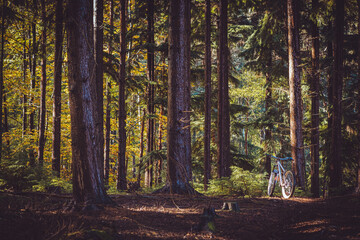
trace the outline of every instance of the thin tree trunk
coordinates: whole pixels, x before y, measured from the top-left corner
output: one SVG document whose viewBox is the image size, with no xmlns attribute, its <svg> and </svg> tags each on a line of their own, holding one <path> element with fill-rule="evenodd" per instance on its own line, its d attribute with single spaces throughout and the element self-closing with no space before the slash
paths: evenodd
<svg viewBox="0 0 360 240">
<path fill-rule="evenodd" d="M 266 77 L 266 81 L 265 100 L 265 110 L 268 117 L 270 117 L 270 108 L 272 104 L 272 80 L 271 76 L 272 58 L 272 52 L 273 51 L 269 50 L 268 60 L 266 68 L 266 74 L 265 72 Z M 270 147 L 269 145 L 272 137 L 272 133 L 271 130 L 272 126 L 267 126 L 265 130 L 265 154 L 266 152 L 265 161 L 265 169 L 268 175 L 270 176 L 271 172 L 271 160 L 270 151 Z"/>
<path fill-rule="evenodd" d="M 164 113 L 164 107 L 161 105 L 159 120 L 159 126 L 158 149 L 159 151 L 162 150 L 163 132 L 162 127 L 163 129 L 163 122 L 162 117 Z M 162 172 L 163 164 L 163 160 L 161 157 L 158 159 L 157 170 L 157 181 L 156 179 L 157 184 L 158 184 L 162 183 L 161 172 Z"/>
<path fill-rule="evenodd" d="M 24 40 L 23 47 L 23 82 L 24 86 L 26 86 L 27 74 L 27 54 L 26 50 L 27 46 L 27 38 L 26 33 L 27 35 L 26 29 L 25 22 L 24 20 L 23 29 L 23 42 Z M 26 133 L 27 125 L 27 95 L 25 94 L 23 94 L 22 104 L 23 104 L 22 123 L 23 137 Z"/>
<path fill-rule="evenodd" d="M 31 90 L 32 92 L 30 98 L 30 105 L 32 109 L 30 115 L 29 122 L 30 134 L 34 136 L 35 126 L 35 116 L 34 99 L 34 95 L 36 88 L 36 76 L 37 58 L 37 54 L 38 48 L 37 50 L 36 33 L 36 25 L 35 20 L 36 22 L 37 8 L 37 0 L 33 0 L 34 15 L 32 27 L 32 55 L 31 64 Z M 30 165 L 30 166 L 34 166 L 35 164 L 35 148 L 34 150 L 32 146 L 29 151 Z M 30 143 L 34 144 L 34 139 L 32 139 Z"/>
<path fill-rule="evenodd" d="M 42 166 L 44 161 L 44 156 L 45 138 L 46 104 L 46 85 L 47 85 L 46 66 L 47 62 L 46 55 L 47 27 L 46 16 L 46 2 L 45 0 L 41 0 L 41 15 L 43 27 L 42 36 L 41 52 L 42 56 L 42 63 L 41 70 L 42 70 L 40 87 L 41 91 L 40 108 L 40 118 L 39 125 L 40 123 L 39 132 L 39 140 L 38 159 L 38 163 L 41 167 Z"/>
<path fill-rule="evenodd" d="M 226 0 L 220 0 L 220 10 L 219 33 L 219 48 L 218 71 L 218 154 L 218 177 L 229 177 L 231 173 L 230 166 L 230 125 L 229 102 L 228 75 L 228 63 L 229 59 L 227 29 L 227 23 L 228 19 L 227 15 L 228 1 Z"/>
<path fill-rule="evenodd" d="M 105 126 L 106 130 L 105 135 L 105 141 L 104 162 L 104 175 L 105 185 L 109 185 L 109 177 L 110 155 L 110 143 L 111 123 L 110 125 L 111 117 L 111 86 L 111 82 L 109 77 L 106 84 L 106 100 L 107 98 L 106 107 L 106 117 Z M 111 0 L 110 3 L 110 36 L 108 49 L 109 53 L 109 55 L 112 55 L 112 51 L 113 49 L 112 45 L 114 28 L 113 24 L 114 6 L 113 0 Z"/>
<path fill-rule="evenodd" d="M 98 98 L 98 108 L 97 112 L 99 115 L 97 118 L 98 122 L 97 123 L 97 128 L 96 128 L 103 137 L 101 138 L 99 143 L 102 149 L 102 153 L 98 159 L 99 163 L 98 163 L 101 168 L 101 177 L 104 178 L 104 138 L 103 103 L 103 93 L 104 95 L 103 88 L 103 4 L 104 6 L 103 0 L 94 0 L 94 43 L 95 72 Z"/>
<path fill-rule="evenodd" d="M 144 140 L 144 135 L 145 119 L 145 115 L 146 111 L 147 110 L 143 109 L 143 113 L 142 118 L 140 113 L 141 120 L 140 135 L 140 149 L 139 164 L 137 180 L 137 181 L 140 185 L 141 177 L 142 161 L 144 149 L 143 138 Z"/>
<path fill-rule="evenodd" d="M 293 168 L 295 172 L 296 181 L 300 187 L 305 187 L 305 164 L 303 143 L 302 124 L 302 119 L 303 115 L 302 110 L 301 87 L 300 68 L 300 38 L 299 34 L 300 24 L 300 15 L 298 3 L 296 0 L 287 0 L 288 24 L 288 43 L 289 65 L 289 76 L 290 98 L 290 135 L 292 158 L 294 159 Z"/>
<path fill-rule="evenodd" d="M 99 107 L 99 95 L 97 91 L 98 84 L 94 75 L 95 61 L 93 51 L 94 42 L 93 23 L 93 5 L 91 1 L 83 0 L 76 1 L 68 0 L 67 5 L 67 26 L 69 70 L 68 76 L 69 80 L 69 93 L 71 120 L 72 152 L 73 190 L 73 196 L 76 203 L 84 203 L 87 205 L 95 203 L 108 203 L 110 200 L 106 193 L 103 182 L 103 162 L 98 161 L 103 155 L 103 146 L 101 146 L 103 135 L 99 130 L 99 126 L 101 116 L 98 111 Z"/>
<path fill-rule="evenodd" d="M 53 93 L 54 97 L 53 110 L 53 138 L 52 161 L 52 169 L 59 178 L 60 174 L 61 140 L 61 94 L 62 72 L 62 60 L 63 27 L 63 0 L 56 0 L 56 8 L 55 12 L 56 16 L 55 37 L 55 52 L 54 75 L 54 88 Z"/>
<path fill-rule="evenodd" d="M 312 37 L 311 45 L 312 43 L 311 58 L 312 63 L 311 74 L 310 90 L 311 98 L 311 145 L 310 149 L 311 155 L 311 192 L 313 197 L 319 197 L 319 93 L 320 89 L 319 74 L 319 32 L 316 19 L 311 22 L 311 39 Z M 312 7 L 313 11 L 316 11 L 318 4 L 318 0 L 312 0 Z"/>
<path fill-rule="evenodd" d="M 4 79 L 3 74 L 4 54 L 4 45 L 5 25 L 5 19 L 4 12 L 5 14 L 4 8 L 5 10 L 5 5 L 6 1 L 3 1 L 2 11 L 1 24 L 1 44 L 0 63 L 0 162 L 1 164 L 2 150 L 2 140 L 3 126 L 2 122 L 3 102 L 3 85 Z"/>
<path fill-rule="evenodd" d="M 147 60 L 148 82 L 149 80 L 148 89 L 148 94 L 147 98 L 148 102 L 148 120 L 147 143 L 147 154 L 150 154 L 154 149 L 154 121 L 153 117 L 154 113 L 154 51 L 153 47 L 154 41 L 154 0 L 147 0 L 147 21 L 148 19 L 147 32 L 148 36 L 147 42 L 148 46 L 147 53 Z M 145 179 L 145 187 L 152 187 L 153 177 L 153 159 L 154 158 L 150 157 L 146 164 Z"/>
<path fill-rule="evenodd" d="M 120 20 L 121 24 L 120 43 L 120 62 L 119 85 L 119 141 L 118 166 L 117 189 L 120 190 L 127 190 L 126 175 L 127 171 L 125 167 L 126 159 L 125 153 L 126 151 L 126 118 L 125 95 L 126 73 L 125 63 L 126 57 L 126 0 L 120 0 Z"/>
<path fill-rule="evenodd" d="M 205 4 L 205 57 L 204 61 L 205 65 L 205 111 L 204 134 L 204 190 L 207 191 L 210 175 L 210 161 L 211 155 L 210 151 L 211 137 L 211 94 L 212 90 L 211 83 L 211 4 L 210 0 L 206 0 Z"/>
<path fill-rule="evenodd" d="M 331 120 L 331 140 L 329 160 L 330 165 L 329 172 L 330 181 L 329 186 L 331 192 L 335 190 L 341 186 L 342 179 L 341 152 L 342 147 L 341 142 L 341 121 L 342 117 L 341 110 L 342 93 L 343 77 L 343 52 L 344 30 L 344 0 L 336 0 L 335 22 L 334 37 L 334 45 L 333 52 L 334 58 L 332 94 L 333 102 Z"/>
</svg>

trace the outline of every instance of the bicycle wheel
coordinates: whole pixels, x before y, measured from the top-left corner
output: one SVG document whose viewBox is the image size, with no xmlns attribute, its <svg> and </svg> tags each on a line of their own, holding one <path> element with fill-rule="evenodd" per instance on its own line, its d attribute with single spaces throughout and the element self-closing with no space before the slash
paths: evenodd
<svg viewBox="0 0 360 240">
<path fill-rule="evenodd" d="M 291 171 L 287 171 L 284 175 L 284 186 L 282 186 L 282 196 L 286 199 L 290 198 L 293 195 L 295 187 L 295 180 L 292 172 Z"/>
<path fill-rule="evenodd" d="M 276 176 L 275 172 L 271 172 L 271 173 L 268 184 L 267 192 L 268 196 L 272 196 L 273 194 L 276 182 Z"/>
</svg>

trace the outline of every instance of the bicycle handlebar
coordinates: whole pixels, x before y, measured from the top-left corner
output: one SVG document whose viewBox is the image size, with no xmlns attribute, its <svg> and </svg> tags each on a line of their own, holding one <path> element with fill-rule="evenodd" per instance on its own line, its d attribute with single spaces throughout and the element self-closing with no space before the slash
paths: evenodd
<svg viewBox="0 0 360 240">
<path fill-rule="evenodd" d="M 282 158 L 274 156 L 267 154 L 265 154 L 273 158 L 283 161 L 292 161 L 295 160 L 291 157 L 288 157 Z"/>
</svg>

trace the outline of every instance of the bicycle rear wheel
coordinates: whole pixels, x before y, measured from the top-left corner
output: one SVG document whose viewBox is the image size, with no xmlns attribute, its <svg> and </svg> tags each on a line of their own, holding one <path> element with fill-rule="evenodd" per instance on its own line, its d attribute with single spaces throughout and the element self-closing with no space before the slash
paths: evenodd
<svg viewBox="0 0 360 240">
<path fill-rule="evenodd" d="M 290 198 L 293 195 L 295 187 L 295 181 L 293 173 L 290 171 L 286 171 L 284 175 L 284 186 L 282 186 L 282 196 L 286 199 Z"/>
<path fill-rule="evenodd" d="M 276 176 L 275 172 L 271 172 L 271 173 L 268 184 L 267 192 L 268 196 L 272 196 L 273 195 L 276 182 Z"/>
</svg>

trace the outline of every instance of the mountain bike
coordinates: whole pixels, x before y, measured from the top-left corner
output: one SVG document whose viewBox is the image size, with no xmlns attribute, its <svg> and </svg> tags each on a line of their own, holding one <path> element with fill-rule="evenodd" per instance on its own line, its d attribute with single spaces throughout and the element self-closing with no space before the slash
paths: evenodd
<svg viewBox="0 0 360 240">
<path fill-rule="evenodd" d="M 282 164 L 281 165 L 281 161 L 293 161 L 292 157 L 281 158 L 273 156 L 270 156 L 275 159 L 276 159 L 276 162 L 270 175 L 267 192 L 268 196 L 272 196 L 274 192 L 275 186 L 276 183 L 279 182 L 279 185 L 282 189 L 282 196 L 286 199 L 290 198 L 293 195 L 295 187 L 295 180 L 292 171 L 286 171 Z"/>
</svg>

